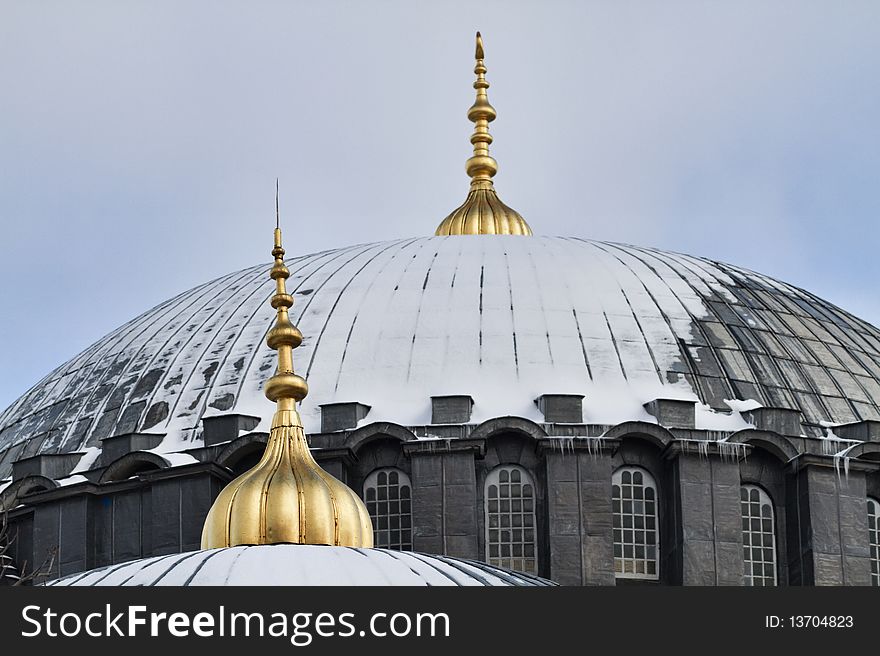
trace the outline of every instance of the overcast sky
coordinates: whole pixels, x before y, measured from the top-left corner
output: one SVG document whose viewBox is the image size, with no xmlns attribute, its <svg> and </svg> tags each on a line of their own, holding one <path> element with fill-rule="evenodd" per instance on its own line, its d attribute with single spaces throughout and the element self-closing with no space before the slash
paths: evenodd
<svg viewBox="0 0 880 656">
<path fill-rule="evenodd" d="M 319 2 L 45 2 L 0 0 L 0 409 L 9 404 L 42 376 L 117 326 L 163 300 L 211 278 L 270 258 L 275 176 L 279 176 L 289 255 L 370 241 L 431 234 L 441 219 L 465 198 L 474 30 L 483 31 L 491 101 L 497 110 L 492 151 L 501 166 L 495 183 L 503 200 L 523 214 L 537 234 L 577 236 L 655 246 L 732 262 L 796 284 L 880 324 L 880 226 L 880 1 L 633 2 L 617 1 Z"/>
</svg>

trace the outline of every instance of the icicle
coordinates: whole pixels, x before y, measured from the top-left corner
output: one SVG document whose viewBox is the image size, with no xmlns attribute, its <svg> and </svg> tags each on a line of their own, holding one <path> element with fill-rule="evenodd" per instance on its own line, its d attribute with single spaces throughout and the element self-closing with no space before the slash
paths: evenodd
<svg viewBox="0 0 880 656">
<path fill-rule="evenodd" d="M 852 443 L 842 450 L 833 455 L 835 469 L 838 479 L 840 479 L 840 464 L 843 460 L 844 474 L 845 478 L 848 482 L 849 472 L 849 463 L 850 457 L 846 454 L 859 443 Z"/>
<path fill-rule="evenodd" d="M 747 448 L 745 444 L 727 442 L 727 438 L 724 438 L 716 443 L 723 460 L 727 460 L 735 462 L 746 457 L 747 452 Z"/>
<path fill-rule="evenodd" d="M 697 449 L 700 457 L 708 459 L 709 453 L 708 446 L 709 448 L 709 441 L 705 440 L 698 440 L 697 443 Z"/>
<path fill-rule="evenodd" d="M 573 436 L 552 436 L 550 444 L 552 445 L 553 449 L 559 451 L 564 457 L 567 452 L 573 452 L 574 450 L 573 442 L 574 438 Z"/>
<path fill-rule="evenodd" d="M 440 436 L 426 435 L 417 439 L 430 445 L 429 448 L 433 453 L 439 450 L 449 450 L 453 440 L 459 438 L 455 438 Z M 444 443 L 441 447 L 440 443 Z"/>
<path fill-rule="evenodd" d="M 601 437 L 575 436 L 552 436 L 550 442 L 555 450 L 557 450 L 564 454 L 567 452 L 574 453 L 575 449 L 575 443 L 582 444 L 586 447 L 587 452 L 594 457 L 601 453 L 602 449 L 601 444 L 605 438 Z"/>
<path fill-rule="evenodd" d="M 727 439 L 731 433 L 723 431 L 717 430 L 707 430 L 702 432 L 704 432 L 706 436 L 706 440 L 710 441 L 719 442 L 723 441 Z"/>
<path fill-rule="evenodd" d="M 839 442 L 836 440 L 828 438 L 825 438 L 821 440 L 823 456 L 824 455 L 828 456 L 833 455 L 839 451 Z"/>
</svg>

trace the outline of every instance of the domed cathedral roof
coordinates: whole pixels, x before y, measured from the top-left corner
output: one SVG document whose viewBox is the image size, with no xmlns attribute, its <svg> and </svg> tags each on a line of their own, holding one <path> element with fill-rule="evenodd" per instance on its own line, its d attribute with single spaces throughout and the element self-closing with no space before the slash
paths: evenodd
<svg viewBox="0 0 880 656">
<path fill-rule="evenodd" d="M 821 422 L 841 423 L 880 418 L 880 333 L 875 327 L 801 289 L 731 265 L 653 249 L 562 237 L 451 236 L 400 240 L 348 247 L 289 259 L 291 293 L 296 299 L 290 315 L 305 336 L 296 361 L 311 390 L 300 406 L 306 432 L 320 432 L 320 405 L 355 401 L 371 407 L 365 421 L 389 421 L 412 426 L 431 423 L 431 395 L 466 394 L 474 398 L 472 422 L 514 414 L 542 421 L 534 400 L 542 394 L 583 394 L 585 423 L 608 424 L 646 417 L 642 404 L 657 398 L 694 399 L 709 407 L 696 417 L 703 427 L 722 426 L 732 398 L 802 411 L 808 432 L 822 433 Z M 274 315 L 268 301 L 276 290 L 262 263 L 202 285 L 161 304 L 114 331 L 44 378 L 0 416 L 0 477 L 8 475 L 12 461 L 27 454 L 76 452 L 101 445 L 101 438 L 136 431 L 166 434 L 160 450 L 175 451 L 200 443 L 202 417 L 229 412 L 256 414 L 268 422 L 273 408 L 260 391 L 275 369 L 274 353 L 264 343 Z"/>
<path fill-rule="evenodd" d="M 53 586 L 95 586 L 304 585 L 371 586 L 382 585 L 429 586 L 552 586 L 552 582 L 532 575 L 492 566 L 485 563 L 457 558 L 372 548 L 364 549 L 310 545 L 277 544 L 256 546 L 241 546 L 154 557 L 120 564 L 69 576 L 49 583 Z"/>
<path fill-rule="evenodd" d="M 322 405 L 356 403 L 361 423 L 388 422 L 413 427 L 432 423 L 432 396 L 459 395 L 473 398 L 472 424 L 507 415 L 545 421 L 536 401 L 543 395 L 583 395 L 583 423 L 609 425 L 635 420 L 656 422 L 644 405 L 659 398 L 697 402 L 696 429 L 735 430 L 748 426 L 740 412 L 759 406 L 800 410 L 806 435 L 824 435 L 825 425 L 880 419 L 880 333 L 877 328 L 799 288 L 735 266 L 661 250 L 564 237 L 534 237 L 525 219 L 500 201 L 492 183 L 498 164 L 489 154 L 489 124 L 497 115 L 488 100 L 482 40 L 477 34 L 475 100 L 467 115 L 474 124 L 473 153 L 464 167 L 471 180 L 466 202 L 442 221 L 435 236 L 351 246 L 288 259 L 291 317 L 301 330 L 297 373 L 308 379 L 309 395 L 299 405 L 306 433 L 322 431 Z M 39 454 L 88 453 L 77 471 L 94 462 L 105 438 L 140 432 L 155 434 L 147 441 L 157 453 L 170 454 L 203 444 L 203 418 L 232 413 L 257 416 L 266 432 L 274 409 L 261 392 L 277 366 L 268 344 L 276 286 L 260 264 L 206 283 L 162 303 L 104 337 L 39 382 L 0 415 L 0 479 L 8 477 L 13 462 Z"/>
</svg>

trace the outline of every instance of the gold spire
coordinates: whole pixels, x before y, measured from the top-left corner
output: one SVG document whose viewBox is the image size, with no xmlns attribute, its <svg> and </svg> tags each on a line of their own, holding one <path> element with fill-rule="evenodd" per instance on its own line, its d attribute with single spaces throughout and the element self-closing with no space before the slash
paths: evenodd
<svg viewBox="0 0 880 656">
<path fill-rule="evenodd" d="M 307 382 L 293 371 L 292 350 L 302 343 L 302 334 L 290 321 L 288 311 L 293 304 L 293 297 L 286 292 L 286 280 L 290 274 L 284 263 L 276 180 L 276 227 L 274 232 L 273 265 L 269 275 L 277 284 L 270 303 L 277 313 L 275 324 L 267 334 L 268 347 L 278 351 L 278 368 L 263 388 L 266 396 L 277 404 L 268 441 L 262 459 L 251 469 L 234 480 L 221 491 L 206 517 L 201 543 L 203 549 L 241 545 L 288 543 L 364 547 L 373 547 L 373 533 L 371 520 L 363 503 L 354 491 L 322 469 L 315 461 L 309 449 L 296 404 L 304 399 L 308 391 Z"/>
<path fill-rule="evenodd" d="M 464 203 L 443 220 L 436 231 L 435 235 L 498 234 L 531 235 L 532 231 L 521 215 L 501 202 L 495 191 L 492 179 L 498 168 L 497 162 L 489 154 L 489 146 L 493 140 L 487 125 L 496 118 L 496 111 L 489 102 L 487 92 L 489 85 L 485 78 L 484 52 L 481 34 L 476 32 L 476 65 L 474 71 L 477 77 L 473 85 L 476 90 L 476 99 L 468 112 L 468 119 L 476 125 L 470 140 L 473 145 L 473 156 L 466 161 L 466 172 L 471 178 L 470 191 Z"/>
</svg>

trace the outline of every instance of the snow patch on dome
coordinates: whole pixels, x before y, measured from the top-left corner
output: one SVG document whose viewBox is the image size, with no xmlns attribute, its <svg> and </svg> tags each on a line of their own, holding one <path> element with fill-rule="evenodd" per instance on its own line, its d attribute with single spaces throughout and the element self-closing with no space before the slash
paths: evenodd
<svg viewBox="0 0 880 656">
<path fill-rule="evenodd" d="M 70 476 L 55 480 L 59 487 L 64 487 L 77 484 L 79 483 L 88 482 L 88 479 L 84 476 L 80 474 L 75 474 Z"/>
<path fill-rule="evenodd" d="M 87 447 L 84 451 L 82 456 L 75 467 L 72 469 L 71 474 L 76 474 L 90 470 L 97 460 L 102 451 L 100 447 Z"/>
<path fill-rule="evenodd" d="M 742 400 L 732 399 L 724 399 L 724 403 L 734 411 L 739 413 L 754 410 L 763 406 L 760 402 L 753 399 Z"/>
<path fill-rule="evenodd" d="M 713 431 L 734 432 L 741 430 L 755 428 L 744 420 L 738 411 L 728 413 L 718 412 L 704 404 L 698 404 L 695 409 L 695 428 Z"/>
</svg>

